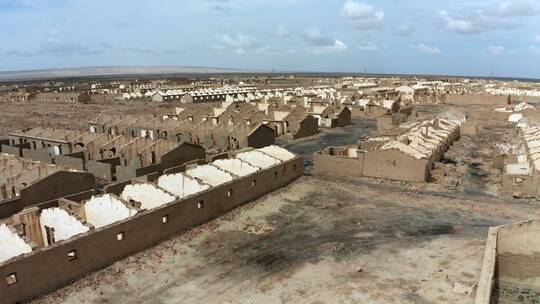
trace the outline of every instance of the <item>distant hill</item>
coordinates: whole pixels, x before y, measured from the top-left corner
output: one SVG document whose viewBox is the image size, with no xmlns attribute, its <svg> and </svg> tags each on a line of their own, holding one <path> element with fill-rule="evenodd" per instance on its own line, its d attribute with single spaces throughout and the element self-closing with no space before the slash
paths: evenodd
<svg viewBox="0 0 540 304">
<path fill-rule="evenodd" d="M 0 71 L 0 81 L 10 81 L 32 80 L 49 79 L 68 78 L 91 77 L 122 76 L 140 76 L 149 75 L 172 74 L 208 74 L 231 73 L 252 73 L 257 71 L 218 68 L 208 67 L 188 67 L 166 66 L 154 66 L 124 67 L 120 66 L 118 67 L 87 67 L 75 68 L 53 69 L 34 70 L 14 71 Z"/>
</svg>

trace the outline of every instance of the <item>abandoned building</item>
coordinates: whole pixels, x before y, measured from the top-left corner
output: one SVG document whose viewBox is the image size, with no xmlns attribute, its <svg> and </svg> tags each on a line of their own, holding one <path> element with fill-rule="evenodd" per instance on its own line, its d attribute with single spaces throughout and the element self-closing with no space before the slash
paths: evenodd
<svg viewBox="0 0 540 304">
<path fill-rule="evenodd" d="M 2 145 L 2 151 L 14 155 L 20 156 L 24 158 L 52 163 L 55 158 L 62 155 L 69 155 L 76 154 L 84 150 L 87 145 L 92 145 L 93 142 L 100 140 L 100 135 L 82 131 L 58 129 L 50 129 L 38 127 L 27 131 L 23 133 L 12 133 L 8 134 L 8 144 Z"/>
<path fill-rule="evenodd" d="M 417 182 L 427 182 L 434 162 L 438 162 L 452 143 L 459 138 L 461 121 L 436 118 L 437 119 L 415 123 L 401 125 L 407 132 L 397 136 L 376 137 L 361 141 L 359 145 L 346 147 L 330 147 L 318 152 L 313 155 L 313 169 L 315 174 L 323 174 L 327 173 L 341 175 L 374 177 Z"/>
<path fill-rule="evenodd" d="M 314 105 L 310 108 L 309 112 L 313 117 L 317 118 L 319 127 L 328 128 L 343 127 L 351 123 L 351 111 L 347 107 L 337 108 L 332 107 L 327 105 Z"/>
<path fill-rule="evenodd" d="M 521 122 L 517 127 L 517 135 L 518 143 L 514 144 L 499 145 L 495 153 L 495 167 L 502 170 L 502 185 L 500 193 L 509 195 L 529 197 L 539 197 L 540 193 L 540 127 Z"/>
<path fill-rule="evenodd" d="M 40 179 L 50 175 L 58 171 L 65 171 L 69 169 L 37 161 L 29 160 L 6 154 L 0 154 L 0 168 L 1 172 L 0 189 L 0 200 L 9 199 L 20 195 L 21 189 Z"/>
<path fill-rule="evenodd" d="M 50 202 L 35 204 L 25 209 L 14 212 L 0 220 L 0 275 L 3 279 L 0 288 L 3 303 L 14 303 L 32 298 L 54 290 L 87 273 L 104 267 L 121 258 L 154 245 L 176 233 L 183 232 L 223 214 L 236 207 L 282 187 L 296 179 L 302 174 L 303 159 L 278 146 L 269 146 L 264 148 L 240 152 L 235 158 L 217 160 L 210 164 L 192 167 L 183 172 L 162 175 L 153 182 L 136 180 L 105 189 L 105 193 L 91 196 L 59 198 Z M 37 274 L 42 280 L 34 280 Z M 143 234 L 144 238 L 136 237 Z"/>
<path fill-rule="evenodd" d="M 393 104 L 390 106 L 391 110 L 384 114 L 377 116 L 377 128 L 378 132 L 387 130 L 398 127 L 402 124 L 406 123 L 411 117 L 415 118 L 415 114 L 413 106 L 408 106 L 398 107 Z"/>
<path fill-rule="evenodd" d="M 76 171 L 68 168 L 35 161 L 29 160 L 6 154 L 0 154 L 0 170 L 3 172 L 0 180 L 0 217 L 4 217 L 21 210 L 26 207 L 32 206 L 38 203 L 56 199 L 72 195 L 78 195 L 82 193 L 93 193 L 95 186 L 95 178 L 91 173 Z"/>
<path fill-rule="evenodd" d="M 508 303 L 533 303 L 537 302 L 540 287 L 539 283 L 540 275 L 540 263 L 539 259 L 540 245 L 538 235 L 540 231 L 540 222 L 535 219 L 491 228 L 489 229 L 481 271 L 476 295 L 475 304 Z"/>
<path fill-rule="evenodd" d="M 190 161 L 206 159 L 206 150 L 199 145 L 184 141 L 178 142 L 161 139 L 154 140 L 146 136 L 132 138 L 124 135 L 115 135 L 108 133 L 89 132 L 35 128 L 21 134 L 17 133 L 9 134 L 8 144 L 2 145 L 2 151 L 28 159 L 41 161 L 77 170 L 90 172 L 100 179 L 107 181 L 124 180 L 152 173 L 161 173 L 166 169 L 181 165 Z M 90 128 L 97 132 L 97 126 L 91 124 Z M 152 132 L 144 130 L 140 132 Z"/>
<path fill-rule="evenodd" d="M 175 142 L 186 141 L 201 145 L 211 152 L 217 153 L 242 149 L 248 147 L 258 148 L 274 144 L 276 137 L 283 136 L 295 139 L 313 135 L 319 132 L 318 120 L 311 115 L 304 107 L 300 106 L 291 107 L 265 103 L 222 103 L 219 107 L 206 106 L 182 108 L 174 107 L 167 110 L 162 109 L 157 113 L 157 117 L 146 117 L 142 118 L 128 117 L 100 116 L 93 121 L 89 123 L 90 132 L 99 133 L 122 134 L 133 137 L 148 137 L 152 139 L 165 139 Z M 340 127 L 349 124 L 351 119 L 350 111 L 346 108 L 338 109 L 331 109 L 331 115 L 323 117 L 328 123 L 328 127 Z"/>
<path fill-rule="evenodd" d="M 354 94 L 349 97 L 344 99 L 341 103 L 342 107 L 346 107 L 351 111 L 351 116 L 356 117 L 361 117 L 376 118 L 382 115 L 391 115 L 399 111 L 400 107 L 408 105 L 402 102 L 401 98 L 389 99 L 383 99 L 367 98 L 362 95 Z"/>
<path fill-rule="evenodd" d="M 29 100 L 41 103 L 64 102 L 77 102 L 86 103 L 91 100 L 91 95 L 87 93 L 65 92 L 40 92 L 30 96 Z"/>
</svg>

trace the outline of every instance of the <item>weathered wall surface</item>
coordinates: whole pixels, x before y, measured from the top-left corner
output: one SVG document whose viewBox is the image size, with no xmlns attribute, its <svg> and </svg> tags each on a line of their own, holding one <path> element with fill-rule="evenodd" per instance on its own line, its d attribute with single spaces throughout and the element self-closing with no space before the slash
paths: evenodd
<svg viewBox="0 0 540 304">
<path fill-rule="evenodd" d="M 60 155 L 55 158 L 55 164 L 59 166 L 63 166 L 71 168 L 76 170 L 83 171 L 85 170 L 85 167 L 84 156 L 82 152 L 79 152 L 75 154 L 77 155 Z"/>
<path fill-rule="evenodd" d="M 274 145 L 276 136 L 273 130 L 269 128 L 263 127 L 259 127 L 250 134 L 249 135 L 247 139 L 247 143 L 248 147 L 256 148 L 260 148 L 271 145 Z"/>
<path fill-rule="evenodd" d="M 10 216 L 16 213 L 20 210 L 21 210 L 19 206 L 23 204 L 23 203 L 20 197 L 16 197 L 9 199 L 0 201 L 0 219 L 8 218 Z"/>
<path fill-rule="evenodd" d="M 512 100 L 515 102 L 520 102 L 522 101 L 530 103 L 536 103 L 540 102 L 540 97 L 538 96 L 512 96 Z"/>
<path fill-rule="evenodd" d="M 21 198 L 23 199 L 25 207 L 51 200 L 94 189 L 95 187 L 95 178 L 92 174 L 85 172 L 79 172 L 59 171 L 26 187 L 21 190 Z"/>
<path fill-rule="evenodd" d="M 13 155 L 21 157 L 22 155 L 22 149 L 20 148 L 21 147 L 2 144 L 1 149 L 2 153 L 10 154 Z"/>
<path fill-rule="evenodd" d="M 190 161 L 198 159 L 206 159 L 206 154 L 205 149 L 201 146 L 184 143 L 178 147 L 170 151 L 161 157 L 161 170 L 181 165 Z"/>
<path fill-rule="evenodd" d="M 118 195 L 116 196 L 120 196 L 120 195 L 125 186 L 131 184 L 131 180 L 126 180 L 124 181 L 118 182 L 110 184 L 104 187 L 104 193 L 108 193 Z"/>
<path fill-rule="evenodd" d="M 29 159 L 51 163 L 53 162 L 53 157 L 49 155 L 48 151 L 44 149 L 24 149 L 26 148 L 22 149 L 22 157 L 28 159 Z"/>
<path fill-rule="evenodd" d="M 351 122 L 351 117 L 352 115 L 349 109 L 348 108 L 344 108 L 338 115 L 337 120 L 335 127 L 343 127 L 349 125 Z"/>
<path fill-rule="evenodd" d="M 483 122 L 491 122 L 489 121 L 498 122 L 507 122 L 509 117 L 511 113 L 501 112 L 497 112 L 491 109 L 486 109 L 488 110 L 481 110 L 468 114 L 468 119 L 475 121 L 475 120 Z"/>
<path fill-rule="evenodd" d="M 95 188 L 95 178 L 92 174 L 85 172 L 78 172 L 58 171 L 26 187 L 21 190 L 20 197 L 14 200 L 3 201 L 0 205 L 0 218 L 8 217 L 18 212 L 27 207 L 39 204 L 40 203 L 53 200 L 64 197 L 87 191 L 93 191 Z"/>
<path fill-rule="evenodd" d="M 174 234 L 180 233 L 217 217 L 236 207 L 282 187 L 296 179 L 302 174 L 303 162 L 302 157 L 297 157 L 292 160 L 248 176 L 244 178 L 212 188 L 197 195 L 148 211 L 142 212 L 131 218 L 75 237 L 69 240 L 63 241 L 0 265 L 0 278 L 16 273 L 18 283 L 8 286 L 5 280 L 0 280 L 0 293 L 2 297 L 2 303 L 14 303 L 38 296 L 60 287 L 87 273 L 104 267 L 121 258 L 154 245 Z M 77 256 L 75 260 L 69 261 L 67 253 L 75 250 Z M 116 236 L 121 232 L 124 240 L 119 241 Z M 46 277 L 36 281 L 36 273 Z M 168 216 L 168 221 L 163 223 L 163 216 Z M 230 189 L 234 195 L 227 196 Z M 203 208 L 197 208 L 200 202 Z"/>
<path fill-rule="evenodd" d="M 112 159 L 96 161 L 91 161 L 91 160 L 87 162 L 87 171 L 93 174 L 96 178 L 100 178 L 106 181 L 112 181 L 116 172 L 116 166 L 120 164 L 119 158 L 112 158 Z"/>
<path fill-rule="evenodd" d="M 310 115 L 309 115 L 299 123 L 299 125 L 298 130 L 293 135 L 293 139 L 297 139 L 317 134 L 319 131 L 318 124 L 318 120 L 314 117 Z"/>
<path fill-rule="evenodd" d="M 528 197 L 534 197 L 536 194 L 536 185 L 534 182 L 534 177 L 531 175 L 514 175 L 504 174 L 502 177 L 502 186 L 499 193 L 508 195 L 519 194 Z"/>
<path fill-rule="evenodd" d="M 445 104 L 464 105 L 493 105 L 497 106 L 504 107 L 507 101 L 507 96 L 482 95 L 473 94 L 468 94 L 464 95 L 446 95 L 445 100 Z"/>
<path fill-rule="evenodd" d="M 540 288 L 540 221 L 528 221 L 520 223 L 501 227 L 498 233 L 498 245 L 497 249 L 498 255 L 497 263 L 499 280 L 513 282 Z"/>
<path fill-rule="evenodd" d="M 363 173 L 365 176 L 417 182 L 426 182 L 428 177 L 428 160 L 424 159 L 417 159 L 395 150 L 385 150 L 381 151 L 368 151 L 364 153 Z"/>
<path fill-rule="evenodd" d="M 497 299 L 497 303 L 536 303 L 537 295 L 540 294 L 540 236 L 540 223 L 537 219 L 504 226 L 498 228 L 497 242 L 496 282 L 493 297 Z"/>
<path fill-rule="evenodd" d="M 8 145 L 10 144 L 10 140 L 8 139 L 0 139 L 0 152 L 2 152 L 2 146 L 4 145 Z M 4 151 L 3 153 L 5 153 Z"/>
<path fill-rule="evenodd" d="M 129 180 L 135 178 L 136 176 L 137 178 L 136 169 L 135 167 L 123 166 L 117 166 L 116 169 L 116 180 L 120 181 Z"/>
<path fill-rule="evenodd" d="M 481 271 L 477 288 L 475 299 L 475 304 L 492 304 L 491 297 L 492 299 L 493 288 L 495 281 L 496 264 L 497 254 L 496 250 L 497 242 L 497 235 L 498 227 L 490 227 L 488 231 Z"/>
<path fill-rule="evenodd" d="M 319 154 L 317 153 L 313 155 L 313 173 L 316 174 L 334 174 L 350 176 L 363 176 L 363 153 L 359 153 L 357 158 L 342 157 L 333 155 L 325 154 Z"/>
<path fill-rule="evenodd" d="M 154 164 L 156 165 L 146 166 L 148 167 L 139 168 L 135 169 L 135 176 L 138 177 L 156 173 L 161 174 L 161 165 L 159 164 Z M 123 179 L 119 179 L 117 180 L 121 180 Z"/>
</svg>

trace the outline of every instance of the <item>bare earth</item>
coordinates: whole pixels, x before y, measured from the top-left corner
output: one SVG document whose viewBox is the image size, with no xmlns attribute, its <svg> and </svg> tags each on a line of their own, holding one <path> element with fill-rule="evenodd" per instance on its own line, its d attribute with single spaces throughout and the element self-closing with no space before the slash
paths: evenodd
<svg viewBox="0 0 540 304">
<path fill-rule="evenodd" d="M 400 186 L 342 179 L 304 176 L 288 187 L 242 207 L 229 214 L 191 232 L 174 238 L 158 246 L 118 262 L 106 269 L 90 275 L 34 303 L 473 303 L 473 296 L 452 292 L 456 281 L 476 285 L 480 270 L 488 227 L 539 215 L 540 211 L 533 205 L 495 200 L 475 201 L 425 194 L 421 191 L 402 190 Z"/>
</svg>

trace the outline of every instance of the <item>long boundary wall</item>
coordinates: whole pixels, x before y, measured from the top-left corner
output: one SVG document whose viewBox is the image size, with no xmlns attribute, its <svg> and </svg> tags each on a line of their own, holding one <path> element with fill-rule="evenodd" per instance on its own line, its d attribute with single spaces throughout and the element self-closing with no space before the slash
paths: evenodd
<svg viewBox="0 0 540 304">
<path fill-rule="evenodd" d="M 61 287 L 90 272 L 103 268 L 122 258 L 150 247 L 175 234 L 186 231 L 221 215 L 236 207 L 282 187 L 297 179 L 302 174 L 303 158 L 299 156 L 293 159 L 244 177 L 154 209 L 142 212 L 130 218 L 99 229 L 91 231 L 13 259 L 0 265 L 0 293 L 2 303 L 14 303 L 37 297 Z M 16 273 L 17 283 L 8 286 L 5 277 Z M 77 258 L 71 261 L 66 254 L 75 250 Z M 118 233 L 123 233 L 123 240 L 117 241 Z M 168 216 L 168 221 L 163 223 L 163 216 Z M 232 197 L 227 195 L 231 189 Z M 197 207 L 202 202 L 202 209 Z"/>
<path fill-rule="evenodd" d="M 504 106 L 509 96 L 501 96 L 482 94 L 471 94 L 457 95 L 449 94 L 451 95 L 446 95 L 444 104 L 463 105 L 489 105 Z"/>
<path fill-rule="evenodd" d="M 351 157 L 327 154 L 320 151 L 313 154 L 313 172 L 315 175 L 328 174 L 342 175 L 356 177 L 367 177 L 384 178 L 394 180 L 417 182 L 426 182 L 429 178 L 431 162 L 427 159 L 418 159 L 398 151 L 394 150 L 387 150 L 383 151 L 373 150 L 368 151 L 358 151 L 358 157 Z"/>
</svg>

